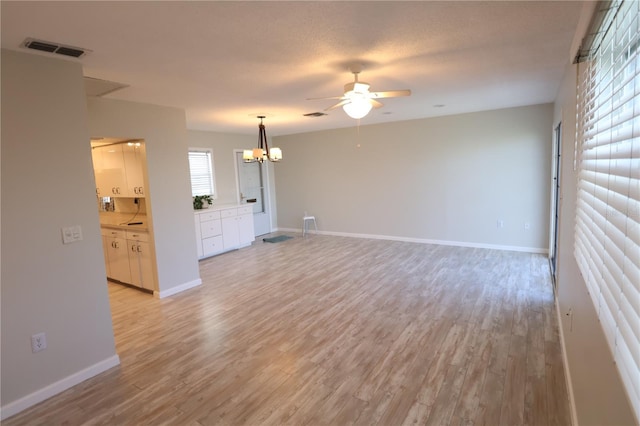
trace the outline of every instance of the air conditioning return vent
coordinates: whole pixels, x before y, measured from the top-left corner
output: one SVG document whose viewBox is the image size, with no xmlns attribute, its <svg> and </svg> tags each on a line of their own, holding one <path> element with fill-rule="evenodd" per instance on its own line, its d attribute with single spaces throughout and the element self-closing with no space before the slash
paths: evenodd
<svg viewBox="0 0 640 426">
<path fill-rule="evenodd" d="M 50 53 L 54 53 L 75 58 L 79 58 L 91 52 L 90 50 L 47 41 L 39 40 L 31 38 L 27 38 L 23 43 L 23 47 Z"/>
</svg>

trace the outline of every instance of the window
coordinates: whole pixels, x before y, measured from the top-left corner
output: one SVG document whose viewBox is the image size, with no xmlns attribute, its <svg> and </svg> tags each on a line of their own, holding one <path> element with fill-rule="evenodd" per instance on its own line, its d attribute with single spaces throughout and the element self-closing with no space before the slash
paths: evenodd
<svg viewBox="0 0 640 426">
<path fill-rule="evenodd" d="M 579 76 L 577 133 L 578 185 L 575 238 L 575 256 L 598 315 L 636 416 L 640 419 L 640 73 L 640 58 L 638 54 L 640 1 L 613 1 L 609 10 L 602 20 L 585 61 L 579 65 Z"/>
<path fill-rule="evenodd" d="M 192 192 L 192 196 L 201 195 L 211 195 L 215 198 L 215 191 L 212 155 L 212 150 L 208 149 L 189 148 L 189 162 L 191 182 Z"/>
</svg>

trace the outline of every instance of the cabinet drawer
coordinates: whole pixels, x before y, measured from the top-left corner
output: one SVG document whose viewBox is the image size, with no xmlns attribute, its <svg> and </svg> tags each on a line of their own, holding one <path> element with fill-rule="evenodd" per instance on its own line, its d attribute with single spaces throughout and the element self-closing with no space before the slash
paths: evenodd
<svg viewBox="0 0 640 426">
<path fill-rule="evenodd" d="M 145 232 L 127 231 L 126 232 L 126 238 L 130 240 L 140 241 L 144 242 L 148 242 L 149 240 L 149 234 Z"/>
<path fill-rule="evenodd" d="M 209 221 L 211 220 L 220 219 L 220 212 L 216 211 L 212 211 L 214 212 L 199 213 L 200 221 L 201 222 Z"/>
<path fill-rule="evenodd" d="M 101 234 L 104 236 L 116 238 L 126 238 L 126 231 L 122 230 L 118 230 L 110 228 L 101 228 Z"/>
<path fill-rule="evenodd" d="M 234 217 L 237 216 L 237 208 L 231 208 L 233 209 L 229 209 L 221 210 L 220 213 L 222 218 Z"/>
<path fill-rule="evenodd" d="M 201 235 L 202 239 L 212 237 L 217 235 L 221 235 L 222 231 L 221 222 L 220 220 L 211 220 L 201 223 Z"/>
<path fill-rule="evenodd" d="M 203 249 L 203 256 L 210 256 L 214 254 L 221 253 L 223 250 L 223 240 L 221 235 L 220 235 L 209 238 L 202 239 Z"/>
<path fill-rule="evenodd" d="M 244 207 L 239 207 L 237 210 L 237 214 L 240 215 L 249 214 L 253 213 L 253 206 L 242 206 Z"/>
</svg>

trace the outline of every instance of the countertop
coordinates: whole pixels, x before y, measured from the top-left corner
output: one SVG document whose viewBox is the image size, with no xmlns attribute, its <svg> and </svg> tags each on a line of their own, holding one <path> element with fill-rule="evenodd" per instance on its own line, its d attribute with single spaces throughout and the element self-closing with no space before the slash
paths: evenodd
<svg viewBox="0 0 640 426">
<path fill-rule="evenodd" d="M 134 213 L 99 212 L 100 224 L 103 227 L 126 230 L 148 231 L 149 225 L 145 214 L 139 214 L 133 219 Z M 134 222 L 142 222 L 142 224 L 134 225 L 127 225 L 127 221 Z"/>
<path fill-rule="evenodd" d="M 226 209 L 242 207 L 248 205 L 246 204 L 236 204 L 233 203 L 229 204 L 222 204 L 218 205 L 218 204 L 211 205 L 207 208 L 202 209 L 194 210 L 194 213 L 197 214 L 204 213 L 212 211 L 217 211 Z"/>
</svg>

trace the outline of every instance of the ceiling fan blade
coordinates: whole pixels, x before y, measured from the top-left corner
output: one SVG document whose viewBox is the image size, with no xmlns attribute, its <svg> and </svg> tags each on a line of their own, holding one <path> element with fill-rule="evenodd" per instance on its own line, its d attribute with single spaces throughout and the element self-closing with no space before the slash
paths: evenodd
<svg viewBox="0 0 640 426">
<path fill-rule="evenodd" d="M 395 97 L 410 96 L 412 92 L 408 89 L 403 90 L 386 91 L 378 92 L 371 92 L 370 94 L 372 98 L 386 98 Z"/>
<path fill-rule="evenodd" d="M 351 102 L 351 100 L 349 99 L 346 99 L 342 100 L 336 104 L 325 109 L 324 111 L 328 111 L 342 106 Z"/>
<path fill-rule="evenodd" d="M 334 96 L 332 97 L 326 97 L 310 98 L 306 98 L 306 100 L 321 100 L 338 99 L 344 99 L 344 96 Z"/>
<path fill-rule="evenodd" d="M 373 108 L 379 108 L 383 106 L 384 105 L 380 102 L 374 99 L 369 99 L 370 103 L 372 104 Z"/>
</svg>

